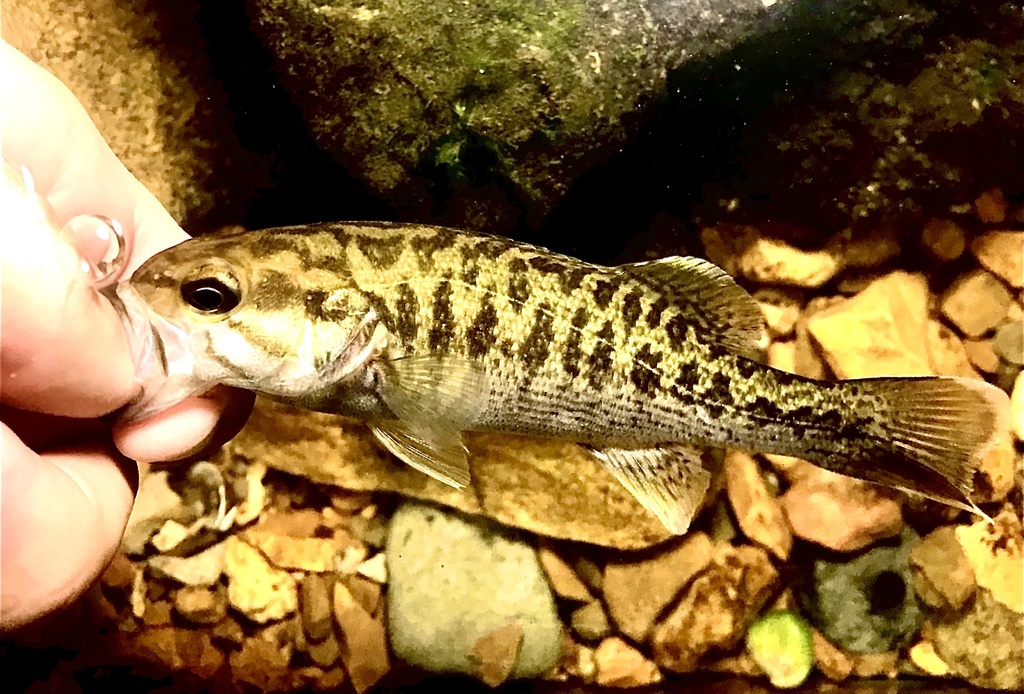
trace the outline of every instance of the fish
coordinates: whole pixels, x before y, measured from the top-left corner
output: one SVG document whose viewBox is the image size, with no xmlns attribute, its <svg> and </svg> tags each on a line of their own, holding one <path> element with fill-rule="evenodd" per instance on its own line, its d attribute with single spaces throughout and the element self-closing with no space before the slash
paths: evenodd
<svg viewBox="0 0 1024 694">
<path fill-rule="evenodd" d="M 756 359 L 764 321 L 757 302 L 722 269 L 702 258 L 676 256 L 617 266 L 596 265 L 507 238 L 440 227 L 397 223 L 321 223 L 251 231 L 224 231 L 186 241 L 150 257 L 132 276 L 120 295 L 150 320 L 164 354 L 187 355 L 175 378 L 195 392 L 219 383 L 249 390 L 295 407 L 363 419 L 382 446 L 404 462 L 457 489 L 471 483 L 464 432 L 495 432 L 578 441 L 673 534 L 686 533 L 708 489 L 714 470 L 701 453 L 717 446 L 798 457 L 831 471 L 915 493 L 964 509 L 980 512 L 971 499 L 974 471 L 1000 431 L 1007 429 L 1007 393 L 981 380 L 940 377 L 891 377 L 825 381 L 807 378 L 767 366 Z"/>
</svg>

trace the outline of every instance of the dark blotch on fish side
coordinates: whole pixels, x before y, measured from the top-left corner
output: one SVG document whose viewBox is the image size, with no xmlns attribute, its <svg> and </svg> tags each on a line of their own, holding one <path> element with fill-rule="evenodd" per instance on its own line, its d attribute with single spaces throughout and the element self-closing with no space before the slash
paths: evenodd
<svg viewBox="0 0 1024 694">
<path fill-rule="evenodd" d="M 447 280 L 440 282 L 434 294 L 432 324 L 428 336 L 428 344 L 431 351 L 448 351 L 454 336 L 455 322 L 451 304 L 452 291 L 450 283 Z"/>
<path fill-rule="evenodd" d="M 590 270 L 565 257 L 542 255 L 538 254 L 531 257 L 528 262 L 530 267 L 538 272 L 554 275 L 558 278 L 562 292 L 567 293 L 579 287 L 583 279 L 590 274 Z"/>
<path fill-rule="evenodd" d="M 554 337 L 552 326 L 553 322 L 553 315 L 549 305 L 544 303 L 535 308 L 534 321 L 530 331 L 519 350 L 518 359 L 528 370 L 535 371 L 543 365 L 549 357 Z"/>
<path fill-rule="evenodd" d="M 678 313 L 669 319 L 665 326 L 666 334 L 672 347 L 678 351 L 682 351 L 686 347 L 687 341 L 687 330 L 690 324 L 682 314 Z"/>
<path fill-rule="evenodd" d="M 736 360 L 736 366 L 737 372 L 743 379 L 752 379 L 758 371 L 764 367 L 751 360 L 744 358 L 740 358 Z"/>
<path fill-rule="evenodd" d="M 404 249 L 404 245 L 400 240 L 388 238 L 378 238 L 360 235 L 356 239 L 356 245 L 360 251 L 375 268 L 382 269 L 390 268 L 400 257 Z"/>
<path fill-rule="evenodd" d="M 306 293 L 305 302 L 305 313 L 310 319 L 327 322 L 332 321 L 340 321 L 345 317 L 343 311 L 336 308 L 327 308 L 325 304 L 330 295 L 328 292 L 321 290 L 311 290 Z"/>
<path fill-rule="evenodd" d="M 412 247 L 417 254 L 421 268 L 429 269 L 433 260 L 434 253 L 450 248 L 455 245 L 459 237 L 454 231 L 443 228 L 436 228 L 420 236 L 414 237 L 411 241 Z"/>
<path fill-rule="evenodd" d="M 646 322 L 648 327 L 652 329 L 658 327 L 661 323 L 663 312 L 669 307 L 670 303 L 668 299 L 662 295 L 655 300 L 650 307 L 645 317 Z"/>
<path fill-rule="evenodd" d="M 387 304 L 386 300 L 381 296 L 371 292 L 365 292 L 366 298 L 372 309 L 377 315 L 386 328 L 391 331 L 397 333 L 398 331 L 395 318 Z"/>
<path fill-rule="evenodd" d="M 573 378 L 580 376 L 580 368 L 583 357 L 581 346 L 582 332 L 589 322 L 589 315 L 585 307 L 579 307 L 574 314 L 571 324 L 572 328 L 569 334 L 562 360 L 563 370 Z"/>
<path fill-rule="evenodd" d="M 527 264 L 520 258 L 515 258 L 509 263 L 510 276 L 508 290 L 508 294 L 513 310 L 517 313 L 521 312 L 524 304 L 528 301 L 530 294 L 529 284 L 527 274 Z"/>
<path fill-rule="evenodd" d="M 587 361 L 588 370 L 587 377 L 590 386 L 596 389 L 603 384 L 612 367 L 612 357 L 614 350 L 614 329 L 611 321 L 606 321 L 597 336 L 597 342 Z"/>
<path fill-rule="evenodd" d="M 489 236 L 478 239 L 474 245 L 468 246 L 480 256 L 490 260 L 495 260 L 511 248 L 513 244 L 507 239 L 497 237 Z M 464 256 L 468 255 L 464 252 Z"/>
<path fill-rule="evenodd" d="M 395 327 L 398 336 L 403 343 L 410 344 L 414 341 L 418 333 L 418 326 L 419 304 L 414 291 L 406 284 L 400 284 L 397 290 L 398 294 L 396 304 L 397 317 Z"/>
<path fill-rule="evenodd" d="M 607 308 L 615 293 L 617 286 L 609 280 L 598 278 L 595 282 L 595 287 L 593 293 L 593 298 L 597 306 L 601 309 Z"/>
<path fill-rule="evenodd" d="M 649 345 L 645 343 L 636 356 L 636 362 L 630 372 L 630 380 L 640 392 L 646 395 L 651 395 L 656 391 L 660 383 L 660 375 L 659 366 L 661 359 L 661 354 L 654 352 Z"/>
<path fill-rule="evenodd" d="M 642 312 L 641 299 L 641 292 L 637 289 L 633 287 L 622 300 L 622 313 L 624 324 L 627 328 L 634 328 L 639 320 Z"/>
<path fill-rule="evenodd" d="M 272 270 L 261 273 L 258 285 L 254 288 L 253 301 L 256 308 L 263 311 L 283 310 L 293 306 L 296 298 L 296 285 L 286 274 Z"/>
<path fill-rule="evenodd" d="M 489 298 L 485 298 L 481 309 L 467 332 L 467 347 L 469 356 L 478 359 L 486 355 L 494 345 L 497 337 L 498 314 Z"/>
</svg>

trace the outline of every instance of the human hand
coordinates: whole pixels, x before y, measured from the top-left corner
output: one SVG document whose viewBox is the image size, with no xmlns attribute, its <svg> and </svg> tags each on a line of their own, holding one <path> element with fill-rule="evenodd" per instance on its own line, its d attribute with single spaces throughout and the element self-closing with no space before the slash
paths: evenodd
<svg viewBox="0 0 1024 694">
<path fill-rule="evenodd" d="M 0 421 L 0 629 L 18 626 L 73 599 L 98 576 L 116 550 L 132 504 L 137 475 L 136 463 L 179 459 L 232 436 L 245 421 L 253 398 L 221 387 L 140 422 L 115 424 L 103 417 L 128 403 L 137 393 L 132 359 L 120 320 L 110 303 L 82 280 L 77 253 L 53 234 L 65 221 L 79 214 L 101 215 L 120 223 L 133 244 L 125 276 L 155 253 L 188 237 L 156 200 L 113 154 L 77 99 L 57 79 L 0 40 L 0 114 L 3 159 L 29 169 L 37 192 L 53 206 L 51 220 L 41 219 L 11 185 L 5 185 L 0 208 Z"/>
</svg>

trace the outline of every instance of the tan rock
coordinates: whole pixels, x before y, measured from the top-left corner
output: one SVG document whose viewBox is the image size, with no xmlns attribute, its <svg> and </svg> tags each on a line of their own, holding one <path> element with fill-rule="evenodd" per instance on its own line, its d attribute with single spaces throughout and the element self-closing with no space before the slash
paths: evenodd
<svg viewBox="0 0 1024 694">
<path fill-rule="evenodd" d="M 971 251 L 983 266 L 1011 286 L 1018 289 L 1024 286 L 1024 231 L 989 231 L 971 241 Z"/>
<path fill-rule="evenodd" d="M 195 586 L 185 586 L 176 592 L 174 600 L 175 611 L 184 619 L 195 624 L 208 625 L 216 623 L 225 617 L 227 612 L 227 602 L 222 592 L 205 587 Z"/>
<path fill-rule="evenodd" d="M 326 668 L 330 668 L 338 662 L 341 654 L 341 648 L 337 639 L 333 633 L 329 633 L 327 637 L 320 641 L 316 642 L 311 642 L 307 644 L 306 652 L 312 661 L 321 667 Z"/>
<path fill-rule="evenodd" d="M 759 236 L 746 247 L 739 259 L 738 265 L 740 274 L 750 280 L 761 283 L 811 288 L 820 287 L 833 278 L 841 268 L 841 262 L 834 253 L 826 250 L 814 250 L 810 251 L 797 248 L 779 240 Z"/>
<path fill-rule="evenodd" d="M 835 551 L 850 552 L 869 546 L 880 539 L 898 535 L 902 527 L 901 507 L 891 491 L 859 480 L 814 467 L 807 470 L 803 477 L 792 484 L 782 497 L 781 502 L 794 535 Z"/>
<path fill-rule="evenodd" d="M 750 624 L 770 597 L 778 581 L 778 574 L 765 550 L 750 546 L 733 547 L 727 545 L 719 548 L 711 565 L 696 577 L 684 593 L 678 605 L 652 633 L 651 642 L 655 662 L 661 667 L 678 672 L 689 672 L 696 669 L 701 658 L 713 649 L 730 649 L 739 643 Z"/>
<path fill-rule="evenodd" d="M 159 626 L 165 626 L 171 624 L 172 618 L 172 604 L 163 600 L 156 600 L 147 603 L 143 616 L 143 622 L 148 626 L 154 627 Z"/>
<path fill-rule="evenodd" d="M 995 523 L 990 525 L 987 521 L 981 520 L 969 526 L 957 526 L 956 535 L 973 570 L 979 587 L 990 591 L 995 600 L 1019 614 L 1024 613 L 1024 539 L 1020 517 L 1008 504 L 994 519 Z"/>
<path fill-rule="evenodd" d="M 387 583 L 387 571 L 386 556 L 383 552 L 379 552 L 372 557 L 362 562 L 356 569 L 357 574 L 382 585 Z"/>
<path fill-rule="evenodd" d="M 1017 480 L 1015 473 L 1017 466 L 1017 455 L 1014 448 L 1013 437 L 1010 432 L 1004 431 L 998 433 L 992 446 L 980 462 L 975 478 L 975 486 L 971 498 L 977 503 L 986 503 L 1003 500 L 1013 488 Z"/>
<path fill-rule="evenodd" d="M 841 682 L 852 676 L 854 664 L 852 658 L 825 637 L 814 628 L 812 635 L 815 662 L 819 670 L 829 679 L 835 682 Z"/>
<path fill-rule="evenodd" d="M 808 318 L 807 328 L 824 355 L 827 363 L 839 379 L 889 375 L 928 375 L 932 373 L 926 346 L 927 308 L 928 294 L 927 285 L 923 277 L 902 272 L 894 272 L 875 282 L 854 297 Z"/>
<path fill-rule="evenodd" d="M 335 582 L 333 598 L 334 614 L 343 636 L 342 660 L 356 691 L 361 694 L 369 689 L 389 671 L 390 663 L 385 626 L 381 620 L 370 615 L 356 600 L 353 595 L 343 583 Z"/>
<path fill-rule="evenodd" d="M 381 584 L 356 576 L 349 576 L 342 579 L 342 581 L 358 604 L 369 614 L 377 618 L 381 613 L 383 592 Z"/>
<path fill-rule="evenodd" d="M 1024 372 L 1018 374 L 1015 380 L 1011 395 L 1011 420 L 1014 434 L 1018 441 L 1024 441 Z"/>
<path fill-rule="evenodd" d="M 829 375 L 829 370 L 821 356 L 807 327 L 807 319 L 801 319 L 797 324 L 795 331 L 794 348 L 794 367 L 793 372 L 804 377 L 816 379 L 826 379 Z"/>
<path fill-rule="evenodd" d="M 981 193 L 974 201 L 975 212 L 978 219 L 983 222 L 988 223 L 1000 223 L 1006 220 L 1007 205 L 1003 193 L 998 187 Z"/>
<path fill-rule="evenodd" d="M 759 230 L 752 226 L 722 224 L 715 227 L 702 229 L 700 234 L 706 257 L 730 275 L 734 277 L 740 274 L 739 263 L 741 257 L 749 246 L 753 244 L 755 240 L 761 236 Z"/>
<path fill-rule="evenodd" d="M 212 586 L 218 582 L 223 572 L 226 550 L 225 542 L 219 542 L 194 555 L 186 557 L 167 556 L 163 555 L 151 557 L 148 561 L 149 569 L 157 576 L 174 580 L 185 585 L 198 586 Z"/>
<path fill-rule="evenodd" d="M 566 561 L 561 558 L 555 551 L 548 547 L 541 547 L 538 552 L 538 556 L 554 592 L 562 598 L 578 602 L 589 602 L 593 597 L 587 587 L 580 579 Z"/>
<path fill-rule="evenodd" d="M 144 629 L 136 635 L 132 647 L 133 652 L 147 661 L 172 671 L 178 671 L 184 668 L 185 664 L 179 648 L 179 629 L 167 627 Z"/>
<path fill-rule="evenodd" d="M 522 644 L 524 635 L 523 628 L 516 620 L 478 639 L 471 650 L 471 656 L 478 661 L 477 678 L 489 687 L 496 687 L 506 681 L 512 672 Z"/>
<path fill-rule="evenodd" d="M 972 378 L 981 378 L 971 363 L 965 347 L 956 333 L 935 319 L 929 319 L 927 329 L 927 350 L 931 367 L 936 375 Z"/>
<path fill-rule="evenodd" d="M 1006 317 L 1012 298 L 1008 290 L 995 276 L 984 270 L 976 270 L 960 275 L 943 294 L 939 305 L 944 316 L 949 320 L 967 337 L 976 338 L 993 329 Z"/>
<path fill-rule="evenodd" d="M 854 268 L 858 269 L 873 268 L 883 264 L 899 255 L 901 250 L 894 228 L 880 228 L 867 235 L 861 234 L 855 236 L 849 228 L 831 238 L 826 249 L 838 258 L 842 268 Z"/>
<path fill-rule="evenodd" d="M 1019 614 L 994 598 L 990 591 L 982 590 L 968 606 L 965 613 L 957 619 L 937 622 L 930 637 L 941 660 L 948 665 L 952 674 L 980 688 L 1019 691 L 1024 677 L 1024 621 Z"/>
<path fill-rule="evenodd" d="M 237 537 L 231 536 L 226 541 L 225 568 L 228 601 L 233 607 L 253 621 L 261 623 L 280 619 L 296 611 L 298 604 L 298 593 L 296 581 L 291 574 L 271 565 L 258 550 Z"/>
<path fill-rule="evenodd" d="M 280 691 L 287 691 L 293 675 L 289 669 L 290 652 L 267 640 L 257 637 L 245 639 L 240 649 L 229 654 L 228 659 L 230 665 L 233 691 L 247 691 L 254 689 L 261 692 Z"/>
<path fill-rule="evenodd" d="M 768 364 L 773 367 L 791 373 L 796 373 L 796 343 L 792 340 L 787 341 L 773 342 L 768 349 Z"/>
<path fill-rule="evenodd" d="M 599 686 L 621 688 L 640 687 L 657 683 L 663 680 L 660 671 L 656 665 L 637 650 L 618 637 L 609 637 L 601 642 L 594 654 L 596 670 L 596 682 Z"/>
<path fill-rule="evenodd" d="M 854 666 L 854 674 L 858 677 L 866 679 L 873 678 L 881 678 L 894 679 L 898 676 L 899 651 L 890 651 L 889 652 L 877 653 L 855 654 L 852 659 Z"/>
<path fill-rule="evenodd" d="M 955 535 L 954 528 L 945 525 L 933 531 L 912 548 L 909 558 L 916 592 L 925 603 L 939 611 L 954 612 L 964 606 L 974 594 L 977 586 L 973 570 Z"/>
<path fill-rule="evenodd" d="M 948 675 L 950 671 L 949 666 L 938 655 L 932 642 L 926 640 L 922 640 L 914 644 L 909 650 L 908 654 L 911 661 L 921 670 L 927 674 L 936 677 L 944 677 Z"/>
<path fill-rule="evenodd" d="M 269 466 L 316 481 L 359 491 L 390 491 L 491 517 L 500 522 L 547 536 L 624 549 L 641 549 L 668 539 L 671 535 L 654 516 L 645 510 L 585 449 L 573 443 L 508 436 L 473 434 L 467 436 L 473 482 L 470 490 L 457 490 L 433 479 L 392 458 L 376 446 L 365 427 L 352 421 L 329 415 L 297 411 L 261 399 L 244 430 L 228 445 L 230 454 L 240 461 L 262 460 Z"/>
<path fill-rule="evenodd" d="M 770 335 L 775 338 L 786 337 L 792 334 L 804 303 L 798 293 L 778 288 L 761 288 L 752 295 L 760 307 Z"/>
<path fill-rule="evenodd" d="M 303 577 L 300 584 L 299 597 L 299 612 L 303 628 L 308 640 L 314 642 L 323 640 L 331 633 L 333 621 L 332 604 L 332 585 L 327 577 L 315 574 L 311 574 Z"/>
<path fill-rule="evenodd" d="M 1019 368 L 1024 364 L 1024 324 L 1020 320 L 1006 321 L 998 327 L 992 339 L 992 348 L 1002 361 Z"/>
<path fill-rule="evenodd" d="M 245 474 L 246 486 L 245 498 L 238 505 L 234 523 L 239 526 L 245 526 L 259 518 L 263 511 L 267 501 L 267 491 L 263 481 L 267 471 L 266 465 L 260 461 L 254 461 L 247 466 Z"/>
<path fill-rule="evenodd" d="M 691 579 L 710 564 L 714 555 L 714 547 L 709 537 L 703 532 L 692 532 L 684 538 L 668 545 L 652 557 L 632 562 L 619 560 L 609 562 L 605 568 L 603 584 L 603 594 L 610 615 L 620 632 L 637 642 L 645 641 L 658 616 L 688 583 Z"/>
<path fill-rule="evenodd" d="M 336 567 L 336 562 L 340 560 L 340 553 L 348 547 L 340 545 L 332 538 L 324 539 L 313 537 L 294 537 L 257 529 L 250 529 L 243 534 L 244 540 L 264 554 L 272 564 L 281 568 L 318 573 L 328 572 Z"/>
<path fill-rule="evenodd" d="M 953 220 L 947 219 L 932 218 L 926 222 L 922 233 L 921 242 L 925 249 L 934 257 L 939 260 L 948 262 L 959 258 L 963 253 L 966 247 L 966 234 L 961 226 Z"/>
<path fill-rule="evenodd" d="M 586 642 L 595 642 L 609 635 L 611 631 L 609 619 L 602 606 L 600 601 L 595 600 L 578 608 L 571 613 L 570 624 L 574 633 Z"/>
<path fill-rule="evenodd" d="M 793 538 L 783 510 L 776 499 L 766 487 L 756 460 L 745 452 L 730 450 L 726 456 L 724 464 L 727 494 L 739 527 L 748 538 L 772 552 L 779 559 L 786 560 L 792 548 Z"/>
<path fill-rule="evenodd" d="M 312 508 L 304 508 L 296 510 L 269 510 L 263 514 L 256 526 L 247 531 L 247 533 L 283 536 L 295 538 L 307 538 L 316 535 L 324 520 L 323 514 Z"/>
<path fill-rule="evenodd" d="M 963 341 L 964 348 L 969 360 L 974 367 L 980 371 L 987 374 L 993 374 L 999 369 L 999 358 L 994 349 L 990 340 L 973 340 L 969 339 Z"/>
</svg>

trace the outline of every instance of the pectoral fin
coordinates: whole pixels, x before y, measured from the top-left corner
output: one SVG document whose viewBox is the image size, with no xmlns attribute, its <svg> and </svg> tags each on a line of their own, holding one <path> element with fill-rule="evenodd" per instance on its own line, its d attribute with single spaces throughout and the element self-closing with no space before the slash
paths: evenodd
<svg viewBox="0 0 1024 694">
<path fill-rule="evenodd" d="M 594 454 L 641 504 L 655 515 L 674 534 L 682 534 L 687 531 L 710 485 L 711 473 L 703 464 L 700 450 L 685 444 L 666 444 L 651 448 L 635 449 L 610 448 L 592 449 Z"/>
<path fill-rule="evenodd" d="M 470 474 L 466 450 L 462 442 L 461 432 L 439 428 L 417 430 L 396 422 L 371 426 L 371 430 L 379 442 L 390 452 L 404 462 L 416 469 L 446 484 L 461 489 L 470 483 Z"/>
<path fill-rule="evenodd" d="M 489 380 L 486 373 L 476 362 L 456 357 L 432 356 L 415 356 L 395 360 L 390 363 L 380 389 L 381 398 L 395 416 L 394 420 L 374 423 L 372 431 L 385 448 L 411 466 L 447 484 L 460 488 L 469 484 L 470 476 L 466 450 L 462 442 L 462 432 L 471 427 L 487 404 L 490 396 Z"/>
</svg>

